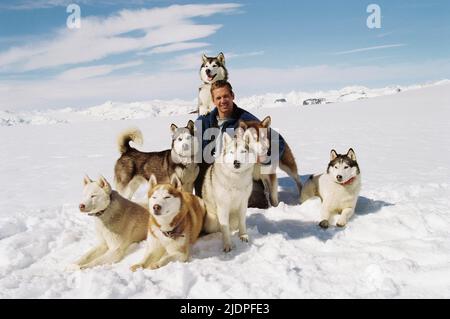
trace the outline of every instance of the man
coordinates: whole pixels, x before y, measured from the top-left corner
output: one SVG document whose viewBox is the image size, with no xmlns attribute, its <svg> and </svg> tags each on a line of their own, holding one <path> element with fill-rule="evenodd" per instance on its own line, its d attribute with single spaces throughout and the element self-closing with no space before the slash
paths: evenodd
<svg viewBox="0 0 450 319">
<path fill-rule="evenodd" d="M 209 128 L 218 128 L 222 134 L 228 130 L 226 129 L 237 129 L 240 120 L 245 121 L 260 121 L 257 117 L 245 110 L 238 107 L 234 102 L 235 95 L 234 95 L 231 84 L 224 80 L 219 80 L 212 84 L 211 89 L 211 93 L 213 102 L 216 107 L 209 114 L 205 115 L 199 116 L 196 122 L 197 128 L 201 122 L 202 142 L 202 157 L 203 161 L 200 165 L 200 172 L 195 184 L 196 195 L 197 194 L 201 196 L 201 189 L 205 172 L 209 165 L 212 164 L 211 157 L 205 158 L 203 152 L 213 140 L 204 134 Z M 279 134 L 279 157 L 281 158 L 285 149 L 285 141 Z M 259 183 L 262 185 L 254 185 L 254 189 L 263 190 L 262 183 Z M 221 136 L 216 136 L 214 140 L 220 143 L 221 140 Z M 210 150 L 221 146 L 211 144 Z M 249 200 L 249 205 L 253 207 L 253 200 Z M 268 205 L 264 195 L 262 197 L 266 203 L 264 206 Z M 256 202 L 260 202 L 260 196 L 258 196 Z M 269 148 L 269 155 L 271 150 Z"/>
</svg>

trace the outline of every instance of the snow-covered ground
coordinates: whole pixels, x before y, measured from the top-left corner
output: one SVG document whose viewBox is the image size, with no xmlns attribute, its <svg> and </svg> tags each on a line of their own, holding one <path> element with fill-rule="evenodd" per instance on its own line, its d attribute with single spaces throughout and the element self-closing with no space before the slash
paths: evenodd
<svg viewBox="0 0 450 319">
<path fill-rule="evenodd" d="M 188 101 L 177 99 L 166 101 L 157 100 L 128 103 L 108 101 L 100 105 L 82 109 L 68 107 L 55 110 L 43 110 L 21 111 L 0 110 L 0 126 L 30 125 L 40 125 L 106 120 L 119 120 L 142 119 L 164 116 L 185 115 L 196 110 L 197 99 Z M 308 105 L 311 99 L 318 100 L 323 104 L 353 101 L 394 94 L 438 85 L 449 84 L 450 80 L 443 80 L 425 84 L 406 86 L 392 86 L 381 88 L 369 88 L 361 86 L 352 86 L 343 88 L 339 90 L 308 92 L 295 91 L 287 93 L 270 93 L 240 98 L 236 101 L 240 105 L 245 105 L 245 108 L 254 111 L 261 108 L 278 108 L 288 106 L 300 106 Z"/>
<path fill-rule="evenodd" d="M 17 125 L 0 127 L 1 152 L 0 157 L 0 298 L 290 298 L 404 298 L 450 298 L 450 83 L 435 85 L 399 93 L 355 101 L 300 107 L 287 96 L 275 97 L 289 100 L 285 107 L 269 107 L 275 96 L 259 98 L 260 107 L 254 107 L 254 113 L 260 117 L 271 114 L 273 126 L 279 129 L 294 151 L 302 177 L 325 170 L 331 148 L 343 152 L 352 146 L 355 150 L 362 170 L 363 186 L 356 213 L 346 228 L 322 230 L 318 226 L 320 201 L 314 199 L 298 206 L 294 183 L 283 173 L 279 174 L 281 203 L 279 207 L 265 210 L 249 209 L 247 221 L 252 242 L 243 245 L 234 235 L 235 250 L 228 254 L 222 253 L 221 234 L 212 234 L 202 238 L 194 245 L 190 263 L 174 263 L 160 269 L 131 272 L 129 266 L 140 260 L 145 250 L 142 243 L 130 249 L 128 256 L 119 264 L 74 272 L 66 271 L 65 267 L 96 243 L 92 217 L 83 216 L 77 209 L 81 196 L 83 175 L 87 173 L 93 177 L 102 174 L 112 181 L 114 164 L 118 156 L 115 140 L 118 133 L 129 126 L 138 126 L 144 133 L 144 150 L 162 150 L 170 145 L 169 127 L 171 123 L 184 124 L 194 115 L 173 115 L 172 110 L 164 110 L 165 102 L 156 105 L 167 116 L 117 121 L 113 119 L 132 118 L 125 109 L 113 116 L 109 107 L 84 110 L 89 117 L 96 114 L 106 121 L 85 121 L 73 110 L 60 110 L 59 123 L 48 125 Z M 183 113 L 190 107 L 181 101 L 178 105 Z M 248 105 L 241 99 L 241 107 Z"/>
</svg>

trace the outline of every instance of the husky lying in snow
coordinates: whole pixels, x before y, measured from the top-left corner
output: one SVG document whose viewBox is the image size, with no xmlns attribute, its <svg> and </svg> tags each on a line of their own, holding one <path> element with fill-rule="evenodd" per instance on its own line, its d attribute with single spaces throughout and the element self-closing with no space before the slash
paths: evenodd
<svg viewBox="0 0 450 319">
<path fill-rule="evenodd" d="M 81 212 L 95 217 L 96 227 L 97 234 L 101 241 L 98 246 L 88 252 L 75 263 L 81 269 L 88 268 L 100 265 L 119 262 L 124 256 L 128 247 L 133 243 L 143 241 L 147 236 L 148 212 L 145 208 L 122 197 L 117 192 L 112 190 L 110 185 L 104 177 L 100 177 L 99 181 L 95 182 L 86 176 L 84 180 L 83 202 L 78 206 Z"/>
<path fill-rule="evenodd" d="M 213 102 L 210 90 L 211 90 L 211 84 L 219 80 L 228 80 L 228 72 L 225 66 L 225 58 L 223 53 L 221 53 L 215 57 L 208 57 L 205 55 L 202 56 L 202 64 L 200 70 L 200 77 L 202 81 L 202 84 L 199 89 L 198 104 L 198 115 L 205 115 L 209 113 L 215 106 Z"/>
<path fill-rule="evenodd" d="M 206 172 L 202 187 L 202 196 L 205 203 L 207 212 L 204 227 L 204 232 L 211 233 L 221 231 L 223 235 L 224 247 L 224 252 L 229 252 L 231 248 L 230 230 L 239 229 L 239 235 L 241 240 L 247 242 L 249 239 L 246 228 L 246 213 L 248 204 L 248 200 L 252 191 L 252 177 L 254 165 L 256 161 L 256 156 L 250 147 L 252 140 L 252 135 L 247 132 L 242 136 L 238 135 L 234 138 L 230 137 L 227 133 L 223 134 L 221 153 L 212 166 L 210 166 Z"/>
<path fill-rule="evenodd" d="M 131 271 L 135 271 L 139 268 L 145 268 L 154 269 L 162 267 L 172 261 L 179 261 L 184 262 L 188 260 L 190 245 L 196 241 L 202 228 L 205 214 L 205 208 L 202 199 L 190 193 L 182 192 L 181 182 L 174 173 L 171 180 L 171 184 L 158 184 L 154 175 L 151 176 L 149 183 L 150 189 L 148 195 L 148 203 L 150 214 L 150 221 L 148 231 L 148 245 L 146 254 L 141 262 L 131 267 Z"/>
<path fill-rule="evenodd" d="M 331 155 L 326 174 L 316 175 L 312 175 L 304 186 L 301 197 L 301 203 L 314 196 L 319 196 L 322 200 L 320 228 L 328 228 L 333 214 L 340 214 L 339 218 L 336 224 L 339 227 L 344 227 L 354 212 L 356 204 L 361 187 L 361 179 L 360 170 L 357 162 L 355 153 L 351 148 L 345 155 L 337 154 L 335 150 L 331 150 Z"/>
<path fill-rule="evenodd" d="M 137 129 L 129 129 L 118 136 L 118 145 L 121 156 L 117 161 L 115 167 L 115 182 L 118 192 L 130 200 L 141 184 L 148 181 L 153 173 L 159 182 L 164 183 L 168 183 L 172 174 L 175 173 L 182 183 L 184 191 L 193 192 L 193 184 L 198 175 L 199 169 L 194 160 L 195 155 L 198 149 L 198 141 L 194 136 L 194 125 L 193 121 L 189 121 L 186 127 L 178 128 L 174 123 L 170 127 L 172 135 L 172 145 L 171 149 L 159 152 L 154 152 L 144 153 L 129 146 L 129 142 L 132 141 L 141 145 L 143 140 L 141 132 Z"/>
<path fill-rule="evenodd" d="M 266 174 L 262 173 L 263 164 L 267 159 L 267 153 L 271 144 L 270 131 L 271 117 L 267 116 L 262 122 L 254 121 L 241 121 L 239 124 L 239 128 L 241 128 L 245 131 L 250 131 L 253 137 L 254 145 L 252 145 L 258 155 L 258 164 L 254 167 L 253 179 L 257 181 L 260 180 L 263 182 L 265 193 L 268 194 L 269 200 L 272 206 L 276 207 L 279 203 L 278 196 L 278 182 L 276 173 Z M 300 197 L 302 185 L 298 174 L 297 165 L 294 157 L 289 145 L 285 142 L 285 150 L 278 162 L 279 167 L 289 175 L 296 183 Z"/>
</svg>

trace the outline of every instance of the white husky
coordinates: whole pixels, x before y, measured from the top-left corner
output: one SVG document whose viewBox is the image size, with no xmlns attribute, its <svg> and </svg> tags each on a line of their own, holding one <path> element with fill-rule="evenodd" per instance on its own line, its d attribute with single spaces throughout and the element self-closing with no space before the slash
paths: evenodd
<svg viewBox="0 0 450 319">
<path fill-rule="evenodd" d="M 334 214 L 340 214 L 336 226 L 343 228 L 354 213 L 361 186 L 361 176 L 355 153 L 353 149 L 349 149 L 346 155 L 339 154 L 334 150 L 331 151 L 330 160 L 326 174 L 312 175 L 303 188 L 301 195 L 301 203 L 312 197 L 319 196 L 322 200 L 320 228 L 328 228 L 330 221 Z"/>
<path fill-rule="evenodd" d="M 97 235 L 100 240 L 99 244 L 88 252 L 69 268 L 78 268 L 83 269 L 105 264 L 109 264 L 119 262 L 124 256 L 128 247 L 133 243 L 142 241 L 146 239 L 149 216 L 148 211 L 143 207 L 126 199 L 111 189 L 111 187 L 104 177 L 100 177 L 99 181 L 95 182 L 86 176 L 84 182 L 83 200 L 79 206 L 80 211 L 89 215 L 95 217 Z"/>
<path fill-rule="evenodd" d="M 204 225 L 204 232 L 211 233 L 221 231 L 223 235 L 224 247 L 224 252 L 229 252 L 231 248 L 230 230 L 239 229 L 239 235 L 241 240 L 247 242 L 249 239 L 246 228 L 246 213 L 248 204 L 248 200 L 252 191 L 253 182 L 252 176 L 256 158 L 253 150 L 249 146 L 253 138 L 250 132 L 246 132 L 243 136 L 230 137 L 227 133 L 223 134 L 221 154 L 216 160 L 213 165 L 209 167 L 205 175 L 202 189 L 202 193 L 207 212 Z"/>
</svg>

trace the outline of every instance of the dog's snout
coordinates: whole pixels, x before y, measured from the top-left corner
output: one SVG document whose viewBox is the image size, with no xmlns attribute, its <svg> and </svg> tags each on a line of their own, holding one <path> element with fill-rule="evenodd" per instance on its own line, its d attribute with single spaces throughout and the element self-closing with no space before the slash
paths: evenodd
<svg viewBox="0 0 450 319">
<path fill-rule="evenodd" d="M 206 71 L 205 71 L 207 75 L 210 75 L 211 71 L 210 69 L 206 69 Z"/>
<path fill-rule="evenodd" d="M 235 160 L 233 163 L 235 168 L 237 169 L 240 168 L 241 163 L 239 161 Z"/>
<path fill-rule="evenodd" d="M 161 211 L 161 207 L 162 208 L 160 205 L 156 204 L 153 206 L 153 210 L 155 214 L 159 215 Z"/>
<path fill-rule="evenodd" d="M 82 212 L 84 212 L 85 208 L 86 208 L 84 204 L 80 204 L 79 206 L 79 210 Z"/>
<path fill-rule="evenodd" d="M 341 181 L 343 179 L 342 175 L 337 175 L 336 177 L 338 181 Z"/>
</svg>

